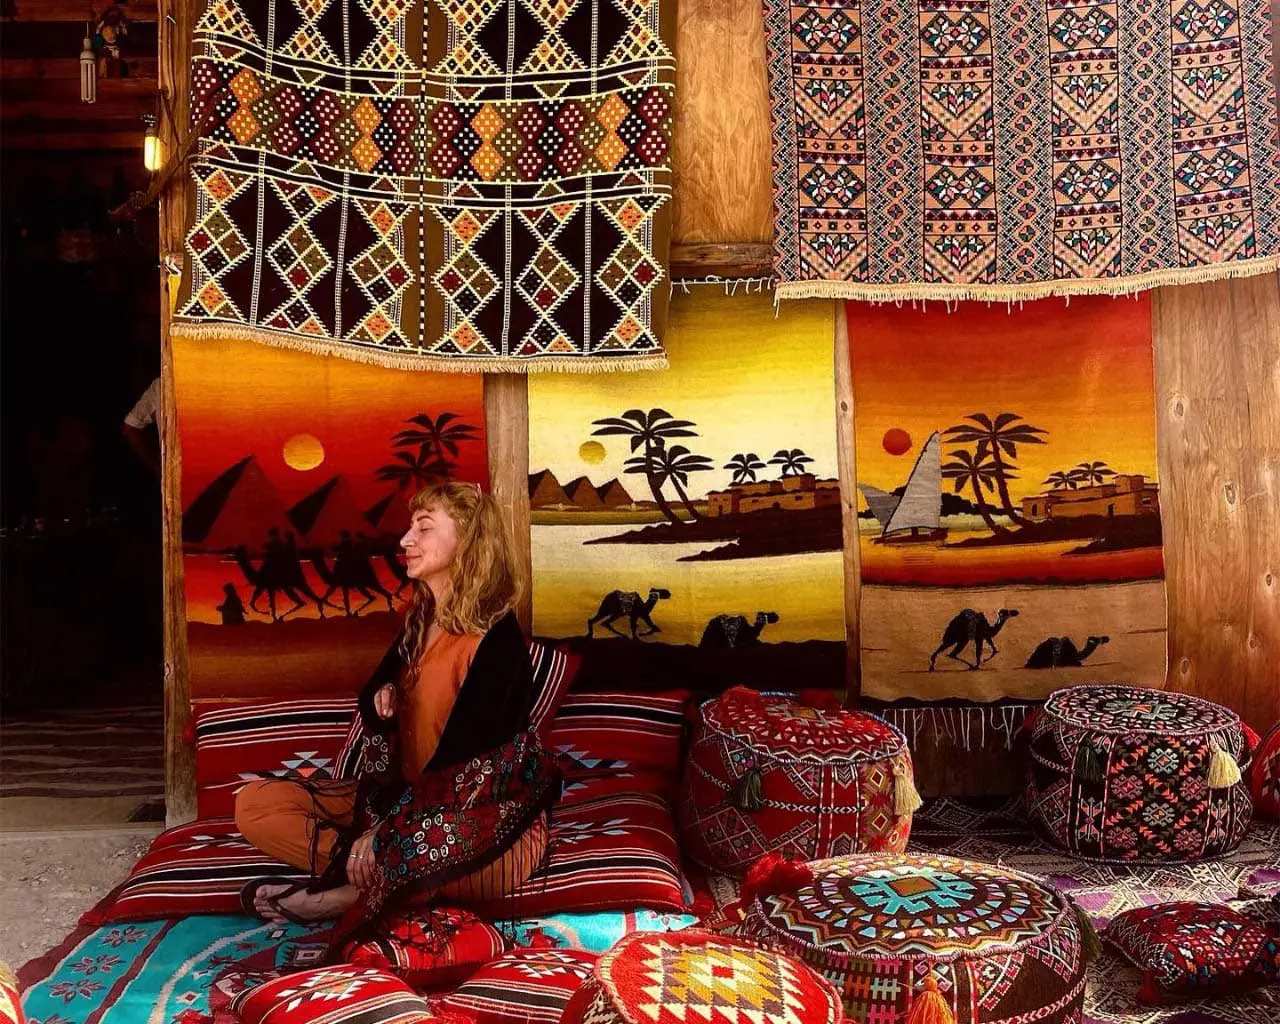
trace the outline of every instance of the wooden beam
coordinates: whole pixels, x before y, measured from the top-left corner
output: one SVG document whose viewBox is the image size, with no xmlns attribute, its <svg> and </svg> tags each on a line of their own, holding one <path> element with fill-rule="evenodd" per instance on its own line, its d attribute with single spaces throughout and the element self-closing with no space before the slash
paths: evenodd
<svg viewBox="0 0 1280 1024">
<path fill-rule="evenodd" d="M 173 383 L 172 340 L 170 334 L 171 306 L 167 287 L 162 287 L 161 390 L 160 417 L 163 469 L 162 487 L 163 521 L 165 671 L 164 675 L 166 822 L 169 828 L 196 818 L 195 744 L 187 738 L 192 722 L 191 689 L 181 532 L 181 457 Z M 160 71 L 161 85 L 173 99 L 176 122 L 184 125 L 189 117 L 191 21 L 195 6 L 182 0 L 161 0 L 161 13 L 174 18 L 173 24 L 162 23 L 173 39 L 173 47 L 160 47 L 163 56 Z M 159 199 L 159 238 L 161 259 L 182 253 L 187 213 L 187 194 L 179 178 Z M 166 121 L 162 128 L 169 153 L 177 151 L 176 126 Z M 169 284 L 162 269 L 162 282 Z"/>
<path fill-rule="evenodd" d="M 61 132 L 50 126 L 34 131 L 15 130 L 12 126 L 6 126 L 3 135 L 3 146 L 6 151 L 46 151 L 55 152 L 135 149 L 138 153 L 138 159 L 142 160 L 142 134 L 140 130 L 127 131 L 89 131 Z"/>
<path fill-rule="evenodd" d="M 837 460 L 841 499 L 843 536 L 844 603 L 846 641 L 846 706 L 856 707 L 861 696 L 860 661 L 860 554 L 857 512 L 856 467 L 854 436 L 854 408 L 847 319 L 843 301 L 835 301 L 834 368 L 837 440 Z"/>
<path fill-rule="evenodd" d="M 28 118 L 50 121 L 73 118 L 92 121 L 103 119 L 132 118 L 135 122 L 140 141 L 144 128 L 141 119 L 143 115 L 153 113 L 156 108 L 155 94 L 145 95 L 100 95 L 94 104 L 79 103 L 78 92 L 73 96 L 50 96 L 32 99 L 11 99 L 7 88 L 0 99 L 0 116 L 9 128 L 17 128 L 16 123 Z"/>
<path fill-rule="evenodd" d="M 60 81 L 71 80 L 78 83 L 80 74 L 79 61 L 75 58 L 6 58 L 0 64 L 0 80 L 13 80 L 36 79 L 44 81 Z M 158 86 L 158 60 L 129 58 L 127 62 L 131 76 L 123 79 L 99 79 L 98 86 L 100 92 L 105 88 L 128 90 L 135 86 L 142 88 L 144 84 L 153 92 Z"/>
<path fill-rule="evenodd" d="M 1168 614 L 1168 687 L 1230 706 L 1256 729 L 1265 729 L 1280 716 L 1280 689 L 1275 670 L 1280 661 L 1280 383 L 1280 274 L 1156 290 L 1153 299 L 1160 483 Z"/>
<path fill-rule="evenodd" d="M 491 374 L 484 377 L 484 403 L 491 492 L 506 514 L 518 571 L 523 583 L 521 599 L 516 611 L 522 628 L 528 633 L 532 628 L 532 580 L 529 493 L 528 488 L 529 464 L 528 377 L 523 374 Z"/>
<path fill-rule="evenodd" d="M 81 0 L 4 0 L 0 20 L 8 22 L 21 22 L 34 23 L 77 22 L 82 24 L 88 20 L 95 20 L 107 6 L 104 0 L 92 3 Z M 121 5 L 130 22 L 155 22 L 159 20 L 158 4 L 135 1 Z"/>
<path fill-rule="evenodd" d="M 676 280 L 683 278 L 702 278 L 712 276 L 735 278 L 750 277 L 769 277 L 772 273 L 772 246 L 766 243 L 688 243 L 674 242 L 670 248 L 671 277 Z"/>
</svg>

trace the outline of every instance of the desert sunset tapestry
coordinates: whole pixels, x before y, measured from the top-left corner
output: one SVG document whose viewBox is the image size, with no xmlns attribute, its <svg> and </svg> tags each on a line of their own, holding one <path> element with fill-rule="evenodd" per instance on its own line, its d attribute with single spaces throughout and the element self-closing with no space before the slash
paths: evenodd
<svg viewBox="0 0 1280 1024">
<path fill-rule="evenodd" d="M 1166 633 L 1149 297 L 1047 299 L 1012 307 L 974 303 L 918 308 L 847 304 L 855 408 L 855 435 L 862 584 L 861 623 L 863 694 L 874 699 L 1041 698 L 1059 686 L 1107 680 L 1160 687 L 1164 681 Z"/>
<path fill-rule="evenodd" d="M 395 634 L 408 584 L 397 543 L 407 524 L 407 499 L 424 483 L 440 476 L 487 483 L 481 379 L 473 376 L 406 372 L 242 342 L 174 339 L 175 386 L 182 456 L 184 574 L 193 697 L 352 693 L 362 684 Z"/>
<path fill-rule="evenodd" d="M 841 517 L 837 476 L 833 362 L 834 303 L 788 304 L 776 318 L 769 293 L 727 295 L 717 286 L 697 286 L 673 298 L 668 337 L 669 370 L 661 373 L 583 378 L 537 376 L 529 382 L 534 631 L 590 651 L 589 663 L 625 664 L 628 671 L 692 671 L 695 664 L 746 664 L 765 672 L 784 665 L 834 676 L 843 672 L 844 636 Z"/>
</svg>

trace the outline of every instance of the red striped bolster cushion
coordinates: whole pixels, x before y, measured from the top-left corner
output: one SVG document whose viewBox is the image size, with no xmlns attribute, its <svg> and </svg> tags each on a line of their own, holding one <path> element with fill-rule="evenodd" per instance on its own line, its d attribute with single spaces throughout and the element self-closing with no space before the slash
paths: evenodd
<svg viewBox="0 0 1280 1024">
<path fill-rule="evenodd" d="M 666 800 L 649 793 L 621 793 L 569 805 L 561 804 L 553 810 L 546 862 L 515 893 L 499 902 L 482 906 L 478 911 L 485 917 L 538 916 L 561 912 L 634 909 L 637 905 L 657 910 L 686 910 L 672 810 Z"/>
<path fill-rule="evenodd" d="M 530 718 L 531 729 L 542 732 L 560 707 L 580 667 L 580 657 L 553 646 L 530 640 L 529 654 L 533 671 L 533 688 L 535 696 Z M 351 724 L 336 760 L 338 778 L 352 778 L 357 774 L 365 739 L 365 732 L 361 717 L 357 714 Z"/>
<path fill-rule="evenodd" d="M 311 874 L 274 860 L 246 843 L 230 819 L 190 823 L 160 834 L 123 882 L 81 918 L 80 924 L 94 927 L 112 923 L 200 914 L 240 913 L 239 892 L 248 881 L 267 875 L 279 875 L 305 881 Z"/>
<path fill-rule="evenodd" d="M 566 777 L 565 798 L 571 801 L 612 792 L 654 792 L 670 797 L 678 783 L 685 726 L 684 710 L 690 695 L 686 689 L 644 694 L 622 693 L 572 694 L 565 699 L 546 737 L 547 746 L 561 755 Z"/>
<path fill-rule="evenodd" d="M 428 1024 L 437 1020 L 426 1001 L 401 980 L 378 969 L 346 964 L 284 975 L 236 995 L 229 1007 L 241 1024 Z"/>
<path fill-rule="evenodd" d="M 218 702 L 195 702 L 197 813 L 201 819 L 227 818 L 234 814 L 235 794 L 248 782 L 258 778 L 327 779 L 338 777 L 336 766 L 343 743 L 351 728 L 356 706 L 354 697 L 259 701 L 230 705 Z"/>
<path fill-rule="evenodd" d="M 524 949 L 510 952 L 483 967 L 454 992 L 435 1001 L 439 1008 L 467 1015 L 477 1024 L 557 1024 L 570 998 L 590 975 L 598 956 L 592 953 L 555 949 Z"/>
</svg>

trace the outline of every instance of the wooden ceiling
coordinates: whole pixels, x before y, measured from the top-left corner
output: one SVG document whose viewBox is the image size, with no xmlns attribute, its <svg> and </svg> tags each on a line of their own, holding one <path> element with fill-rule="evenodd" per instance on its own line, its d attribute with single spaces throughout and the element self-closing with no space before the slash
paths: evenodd
<svg viewBox="0 0 1280 1024">
<path fill-rule="evenodd" d="M 48 151 L 141 149 L 145 115 L 155 114 L 158 83 L 157 0 L 130 0 L 122 5 L 130 24 L 121 51 L 130 76 L 113 80 L 98 75 L 96 103 L 86 104 L 80 101 L 79 58 L 87 20 L 94 19 L 106 8 L 104 0 L 91 5 L 81 0 L 0 0 L 0 144 L 6 151 Z"/>
</svg>

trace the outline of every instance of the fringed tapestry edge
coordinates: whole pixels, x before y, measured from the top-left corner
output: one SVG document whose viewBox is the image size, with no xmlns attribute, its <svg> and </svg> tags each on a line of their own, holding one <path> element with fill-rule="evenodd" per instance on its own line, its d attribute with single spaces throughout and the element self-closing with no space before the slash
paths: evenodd
<svg viewBox="0 0 1280 1024">
<path fill-rule="evenodd" d="M 1280 270 L 1280 254 L 1196 267 L 1171 268 L 1144 274 L 1112 278 L 1062 279 L 1019 284 L 941 283 L 881 284 L 829 280 L 781 281 L 776 285 L 775 298 L 780 301 L 811 298 L 846 299 L 875 303 L 915 301 L 959 301 L 1018 302 L 1058 296 L 1091 295 L 1131 296 L 1156 287 L 1185 285 L 1256 276 Z"/>
<path fill-rule="evenodd" d="M 250 342 L 405 371 L 459 373 L 507 373 L 530 374 L 545 372 L 575 374 L 658 371 L 669 368 L 665 352 L 646 356 L 500 357 L 476 358 L 409 354 L 339 344 L 327 339 L 309 339 L 290 334 L 225 322 L 213 323 L 194 323 L 178 321 L 170 326 L 171 335 L 199 341 L 215 339 Z"/>
</svg>

